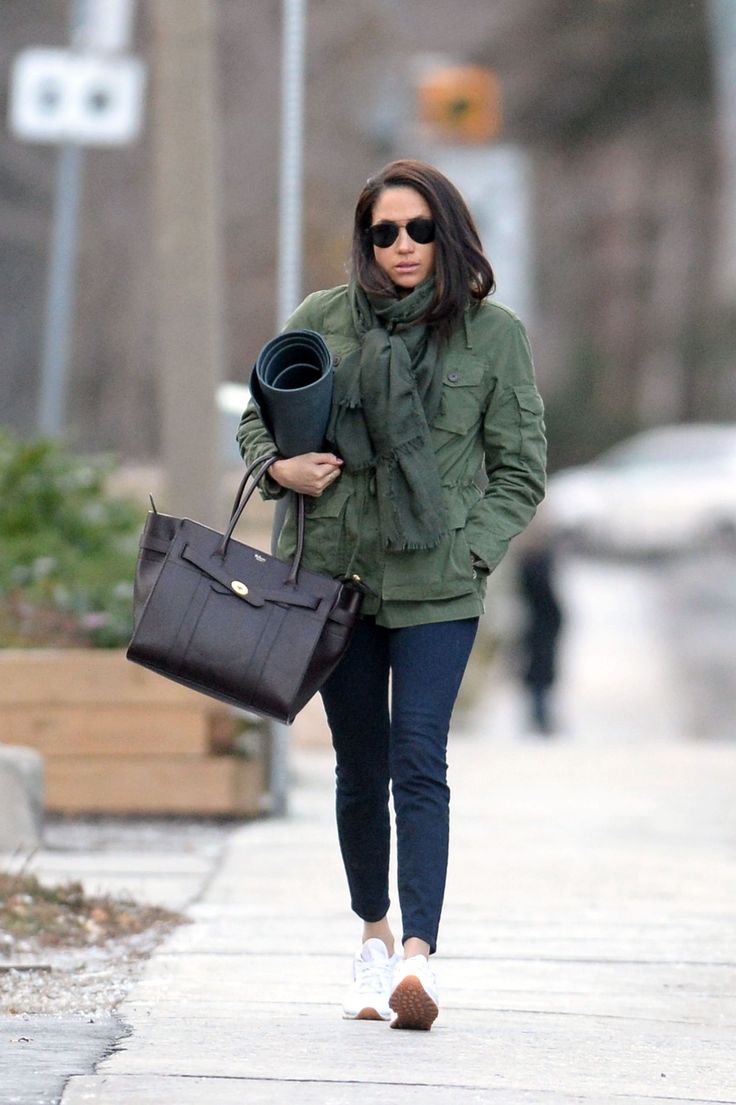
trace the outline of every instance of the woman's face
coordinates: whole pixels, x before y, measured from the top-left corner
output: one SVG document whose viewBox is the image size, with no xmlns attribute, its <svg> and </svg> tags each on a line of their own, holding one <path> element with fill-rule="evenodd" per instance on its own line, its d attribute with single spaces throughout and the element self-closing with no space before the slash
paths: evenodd
<svg viewBox="0 0 736 1105">
<path fill-rule="evenodd" d="M 395 223 L 401 228 L 395 242 L 384 248 L 373 246 L 375 260 L 378 266 L 390 279 L 403 295 L 407 294 L 424 280 L 434 271 L 435 259 L 435 243 L 420 244 L 414 241 L 406 230 L 406 225 L 410 220 L 418 218 L 432 219 L 432 211 L 421 193 L 408 186 L 387 187 L 378 197 L 373 208 L 371 225 L 387 222 Z"/>
</svg>

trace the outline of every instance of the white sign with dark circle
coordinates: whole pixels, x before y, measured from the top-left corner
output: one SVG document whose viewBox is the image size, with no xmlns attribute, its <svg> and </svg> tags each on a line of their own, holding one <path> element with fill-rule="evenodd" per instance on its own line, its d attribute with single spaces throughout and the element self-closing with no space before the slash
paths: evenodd
<svg viewBox="0 0 736 1105">
<path fill-rule="evenodd" d="M 133 57 L 106 57 L 57 49 L 35 48 L 23 51 L 16 58 L 12 67 L 9 125 L 16 137 L 27 142 L 50 143 L 74 143 L 87 146 L 120 146 L 133 142 L 141 130 L 145 69 L 140 59 Z"/>
</svg>

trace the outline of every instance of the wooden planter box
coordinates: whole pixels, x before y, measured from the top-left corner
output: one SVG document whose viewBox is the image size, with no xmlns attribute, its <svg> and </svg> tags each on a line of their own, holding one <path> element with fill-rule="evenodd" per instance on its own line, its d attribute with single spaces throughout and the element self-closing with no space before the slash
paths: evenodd
<svg viewBox="0 0 736 1105">
<path fill-rule="evenodd" d="M 254 815 L 262 811 L 264 784 L 263 756 L 248 758 L 230 753 L 243 722 L 240 717 L 228 708 L 127 661 L 122 651 L 74 649 L 24 650 L 0 650 L 0 741 L 36 749 L 44 756 L 46 809 L 61 812 L 229 815 Z"/>
</svg>

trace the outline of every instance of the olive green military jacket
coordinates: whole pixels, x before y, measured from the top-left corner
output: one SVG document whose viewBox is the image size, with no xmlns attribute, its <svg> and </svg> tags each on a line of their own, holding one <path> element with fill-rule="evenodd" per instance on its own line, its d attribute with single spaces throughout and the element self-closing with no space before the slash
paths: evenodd
<svg viewBox="0 0 736 1105">
<path fill-rule="evenodd" d="M 530 346 L 522 323 L 510 310 L 492 301 L 471 305 L 447 345 L 442 361 L 443 383 L 442 403 L 430 426 L 451 529 L 436 548 L 391 552 L 381 547 L 374 479 L 369 471 L 343 470 L 337 481 L 307 503 L 304 564 L 339 578 L 359 578 L 368 589 L 363 610 L 384 625 L 410 625 L 481 613 L 486 577 L 503 558 L 511 538 L 527 526 L 544 494 L 546 448 L 542 401 L 536 387 Z M 341 359 L 359 346 L 345 286 L 310 294 L 288 321 L 285 330 L 307 328 L 321 333 L 333 356 L 335 371 L 339 373 Z M 243 416 L 236 436 L 246 463 L 275 448 L 252 402 Z M 279 539 L 278 554 L 290 559 L 295 549 L 295 523 L 289 517 Z M 284 490 L 268 477 L 262 490 L 265 497 L 278 497 Z"/>
</svg>

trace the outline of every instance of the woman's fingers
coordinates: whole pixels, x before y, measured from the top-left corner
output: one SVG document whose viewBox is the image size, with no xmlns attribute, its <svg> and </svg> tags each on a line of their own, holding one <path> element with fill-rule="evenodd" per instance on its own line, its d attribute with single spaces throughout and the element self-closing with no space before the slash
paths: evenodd
<svg viewBox="0 0 736 1105">
<path fill-rule="evenodd" d="M 332 453 L 309 453 L 290 458 L 280 459 L 271 466 L 270 471 L 276 481 L 286 488 L 312 496 L 318 496 L 339 477 L 342 461 Z"/>
<path fill-rule="evenodd" d="M 325 463 L 339 466 L 343 464 L 342 459 L 331 453 L 310 453 L 304 455 L 310 458 L 317 463 Z"/>
</svg>

